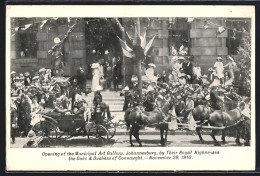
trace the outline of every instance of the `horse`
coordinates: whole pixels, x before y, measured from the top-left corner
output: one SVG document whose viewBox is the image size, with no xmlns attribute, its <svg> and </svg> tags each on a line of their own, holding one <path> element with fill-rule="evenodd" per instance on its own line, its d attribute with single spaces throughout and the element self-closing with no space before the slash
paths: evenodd
<svg viewBox="0 0 260 176">
<path fill-rule="evenodd" d="M 238 135 L 239 133 L 240 124 L 243 122 L 242 113 L 241 113 L 244 108 L 246 104 L 245 101 L 242 100 L 235 109 L 229 111 L 225 111 L 217 110 L 213 112 L 209 115 L 208 123 L 212 126 L 217 127 L 225 127 L 222 129 L 213 129 L 210 135 L 214 141 L 214 145 L 216 146 L 220 146 L 220 143 L 216 140 L 215 135 L 218 133 L 216 132 L 222 131 L 222 137 L 221 137 L 223 144 L 226 142 L 225 139 L 225 134 L 226 130 L 233 128 L 237 131 L 237 137 L 235 142 L 239 145 L 240 145 L 240 140 L 239 142 L 240 135 Z"/>
<path fill-rule="evenodd" d="M 154 127 L 154 126 L 160 129 L 160 135 L 161 139 L 160 142 L 163 147 L 167 141 L 168 125 L 167 121 L 170 121 L 170 116 L 166 118 L 164 113 L 168 113 L 172 106 L 173 106 L 172 99 L 169 100 L 171 101 L 164 100 L 160 109 L 157 105 L 156 107 L 153 111 L 149 112 L 144 111 L 143 107 L 141 106 L 135 106 L 137 107 L 127 109 L 125 113 L 124 119 L 127 125 L 128 130 L 130 127 L 130 131 L 129 134 L 131 147 L 133 147 L 132 136 L 134 136 L 139 144 L 139 147 L 143 146 L 139 137 L 139 131 L 142 125 Z M 164 133 L 165 131 L 165 138 L 163 137 Z"/>
<path fill-rule="evenodd" d="M 210 107 L 211 106 L 205 105 L 199 105 L 197 106 L 193 109 L 191 111 L 193 117 L 196 122 L 198 122 L 197 124 L 198 126 L 196 127 L 196 131 L 202 144 L 204 143 L 204 141 L 201 135 L 201 130 L 202 128 L 200 127 L 204 124 L 208 122 L 209 117 L 210 113 L 214 111 L 215 110 Z"/>
</svg>

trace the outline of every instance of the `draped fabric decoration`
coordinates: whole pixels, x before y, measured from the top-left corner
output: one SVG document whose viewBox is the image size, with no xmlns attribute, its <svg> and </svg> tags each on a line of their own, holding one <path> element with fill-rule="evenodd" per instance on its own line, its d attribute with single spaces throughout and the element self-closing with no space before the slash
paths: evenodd
<svg viewBox="0 0 260 176">
<path fill-rule="evenodd" d="M 80 20 L 81 19 L 76 19 L 76 22 L 72 25 L 64 36 L 64 38 L 58 43 L 53 46 L 48 52 L 48 54 L 50 54 L 54 55 L 55 53 L 55 51 L 56 49 L 61 47 L 66 39 L 68 38 L 71 32 L 73 32 L 73 31 Z M 61 52 L 59 53 L 62 55 L 63 55 Z"/>
<path fill-rule="evenodd" d="M 219 27 L 218 28 L 218 32 L 219 34 L 223 33 L 226 29 L 222 26 L 221 26 Z"/>
<path fill-rule="evenodd" d="M 188 18 L 187 22 L 191 22 L 194 21 L 194 18 Z"/>
<path fill-rule="evenodd" d="M 145 57 L 147 53 L 150 48 L 151 47 L 155 37 L 159 34 L 157 32 L 147 44 L 146 39 L 146 29 L 142 37 L 137 31 L 136 25 L 135 28 L 135 32 L 134 37 L 131 37 L 125 30 L 122 32 L 125 32 L 126 36 L 128 42 L 125 41 L 121 39 L 117 36 L 120 42 L 124 56 L 129 57 L 127 58 L 132 58 L 138 54 L 134 52 L 137 51 L 137 49 L 134 49 L 134 47 L 139 46 L 138 48 L 138 52 L 140 52 L 140 46 L 142 50 L 142 52 Z M 116 22 L 118 23 L 119 27 L 123 27 L 122 26 L 117 18 L 115 18 Z M 131 44 L 130 42 L 131 40 Z"/>
</svg>

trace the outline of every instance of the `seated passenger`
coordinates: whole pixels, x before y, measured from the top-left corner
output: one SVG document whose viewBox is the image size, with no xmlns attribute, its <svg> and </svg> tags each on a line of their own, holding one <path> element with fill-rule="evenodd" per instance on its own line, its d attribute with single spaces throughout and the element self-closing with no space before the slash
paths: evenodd
<svg viewBox="0 0 260 176">
<path fill-rule="evenodd" d="M 106 112 L 107 114 L 107 118 L 110 119 L 111 117 L 111 115 L 109 107 L 107 104 L 103 103 L 100 96 L 96 96 L 95 99 L 95 101 L 93 105 L 94 105 L 92 111 L 92 115 L 91 120 L 92 120 L 97 124 L 102 124 L 105 117 Z"/>
</svg>

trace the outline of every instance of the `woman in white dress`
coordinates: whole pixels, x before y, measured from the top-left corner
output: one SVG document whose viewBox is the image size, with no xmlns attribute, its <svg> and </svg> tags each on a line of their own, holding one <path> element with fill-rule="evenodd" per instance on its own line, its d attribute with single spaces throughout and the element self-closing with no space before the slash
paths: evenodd
<svg viewBox="0 0 260 176">
<path fill-rule="evenodd" d="M 93 69 L 92 74 L 93 75 L 92 82 L 92 91 L 95 91 L 97 86 L 99 86 L 100 74 L 99 68 L 99 64 L 97 63 L 93 63 L 91 68 Z"/>
<path fill-rule="evenodd" d="M 157 83 L 157 78 L 154 74 L 154 68 L 156 67 L 155 64 L 151 63 L 147 65 L 150 67 L 146 70 L 146 75 L 151 82 L 153 82 Z"/>
<path fill-rule="evenodd" d="M 40 121 L 42 117 L 41 116 L 41 115 L 37 113 L 40 112 L 42 109 L 40 105 L 39 105 L 37 101 L 38 101 L 37 95 L 34 95 L 32 99 L 31 108 L 31 125 L 34 125 Z"/>
<path fill-rule="evenodd" d="M 236 66 L 236 64 L 231 56 L 228 56 L 227 61 L 228 59 L 228 64 L 227 64 L 223 67 L 228 67 L 229 69 L 229 71 L 232 82 L 234 81 L 234 69 Z"/>
<path fill-rule="evenodd" d="M 216 67 L 216 74 L 220 80 L 222 80 L 223 83 L 224 75 L 224 68 L 223 64 L 222 59 L 221 57 L 217 57 L 217 60 L 215 64 L 214 65 L 215 69 Z"/>
</svg>

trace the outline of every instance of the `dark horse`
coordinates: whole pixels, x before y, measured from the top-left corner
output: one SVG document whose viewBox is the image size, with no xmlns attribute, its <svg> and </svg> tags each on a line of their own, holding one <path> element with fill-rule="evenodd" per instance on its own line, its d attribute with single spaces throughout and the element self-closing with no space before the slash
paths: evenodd
<svg viewBox="0 0 260 176">
<path fill-rule="evenodd" d="M 134 146 L 132 142 L 132 135 L 134 136 L 139 144 L 140 148 L 142 146 L 141 142 L 139 138 L 139 131 L 141 127 L 141 125 L 149 126 L 159 128 L 160 130 L 161 141 L 160 142 L 163 147 L 167 141 L 168 125 L 167 121 L 168 123 L 170 120 L 170 116 L 166 117 L 165 113 L 168 113 L 172 106 L 172 103 L 169 101 L 163 101 L 160 110 L 157 106 L 152 112 L 147 112 L 143 110 L 143 107 L 139 106 L 135 107 L 131 109 L 127 109 L 125 113 L 125 121 L 127 124 L 128 129 L 131 126 L 129 134 L 130 136 L 130 142 L 131 146 Z M 165 131 L 165 138 L 163 138 L 164 133 Z"/>
<path fill-rule="evenodd" d="M 210 114 L 209 117 L 208 123 L 212 126 L 217 127 L 223 127 L 223 129 L 213 129 L 210 135 L 213 138 L 215 147 L 216 146 L 220 146 L 220 145 L 216 139 L 215 136 L 216 135 L 218 131 L 222 131 L 222 136 L 221 138 L 223 143 L 225 143 L 225 131 L 232 128 L 233 130 L 234 128 L 237 133 L 236 143 L 239 145 L 240 145 L 240 141 L 239 140 L 240 136 L 240 132 L 241 124 L 243 121 L 243 116 L 241 112 L 242 112 L 249 98 L 245 98 L 247 99 L 242 100 L 235 109 L 229 111 L 225 111 L 217 110 Z"/>
</svg>

